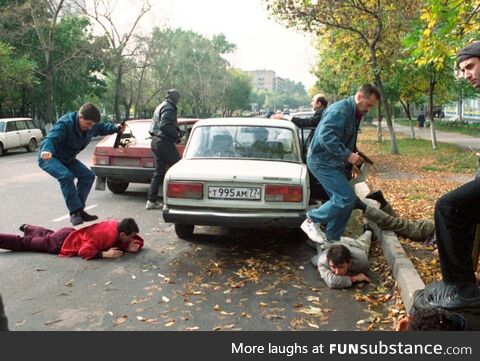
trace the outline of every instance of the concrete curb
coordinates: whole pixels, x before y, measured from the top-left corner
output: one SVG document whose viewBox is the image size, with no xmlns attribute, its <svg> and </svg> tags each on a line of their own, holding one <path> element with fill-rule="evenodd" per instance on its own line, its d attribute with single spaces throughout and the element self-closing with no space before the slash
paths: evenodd
<svg viewBox="0 0 480 361">
<path fill-rule="evenodd" d="M 407 256 L 395 233 L 388 231 L 382 231 L 375 223 L 371 223 L 374 233 L 374 234 L 381 243 L 383 253 L 389 266 L 391 267 L 393 276 L 400 290 L 401 296 L 407 312 L 409 312 L 413 303 L 413 293 L 419 289 L 423 289 L 425 285 L 409 258 Z M 369 191 L 369 187 L 364 183 L 360 183 L 355 186 L 356 194 L 363 198 Z"/>
</svg>

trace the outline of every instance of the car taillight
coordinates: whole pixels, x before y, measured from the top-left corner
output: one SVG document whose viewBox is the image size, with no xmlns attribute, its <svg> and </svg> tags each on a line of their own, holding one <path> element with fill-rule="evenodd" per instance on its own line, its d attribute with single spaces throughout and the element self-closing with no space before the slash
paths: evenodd
<svg viewBox="0 0 480 361">
<path fill-rule="evenodd" d="M 93 162 L 92 160 L 93 165 L 109 165 L 109 156 L 105 156 L 93 155 Z"/>
<path fill-rule="evenodd" d="M 172 198 L 200 199 L 204 198 L 203 197 L 203 183 L 176 182 L 168 182 L 167 187 L 167 197 Z"/>
<path fill-rule="evenodd" d="M 273 185 L 265 185 L 265 200 L 272 202 L 302 202 L 303 198 L 303 191 L 302 186 Z"/>
</svg>

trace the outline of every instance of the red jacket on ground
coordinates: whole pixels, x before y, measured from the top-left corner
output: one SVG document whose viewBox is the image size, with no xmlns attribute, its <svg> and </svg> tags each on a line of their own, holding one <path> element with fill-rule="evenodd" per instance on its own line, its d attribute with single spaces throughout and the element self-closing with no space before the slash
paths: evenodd
<svg viewBox="0 0 480 361">
<path fill-rule="evenodd" d="M 95 258 L 99 252 L 106 251 L 112 247 L 116 247 L 124 251 L 128 249 L 128 244 L 125 244 L 119 241 L 118 226 L 120 222 L 116 220 L 110 220 L 97 223 L 74 231 L 68 235 L 61 248 L 59 255 L 64 257 L 79 256 L 87 260 Z M 138 234 L 134 238 L 134 242 L 142 247 L 144 243 L 143 239 Z"/>
</svg>

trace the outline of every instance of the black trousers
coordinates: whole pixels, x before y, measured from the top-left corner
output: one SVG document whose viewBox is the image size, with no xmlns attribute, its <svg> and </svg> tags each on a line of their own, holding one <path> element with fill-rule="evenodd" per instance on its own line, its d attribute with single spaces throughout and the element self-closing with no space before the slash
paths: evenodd
<svg viewBox="0 0 480 361">
<path fill-rule="evenodd" d="M 442 196 L 437 202 L 435 208 L 435 225 L 441 270 L 444 282 L 453 285 L 463 285 L 469 283 L 476 282 L 475 274 L 471 256 L 473 248 L 476 226 L 480 221 L 480 179 L 478 178 Z"/>
<path fill-rule="evenodd" d="M 152 151 L 154 154 L 156 162 L 156 168 L 153 175 L 150 185 L 148 195 L 148 200 L 154 202 L 158 201 L 157 200 L 159 188 L 163 182 L 167 169 L 179 161 L 181 158 L 176 148 L 176 145 L 172 142 L 155 136 L 152 138 L 151 147 Z"/>
</svg>

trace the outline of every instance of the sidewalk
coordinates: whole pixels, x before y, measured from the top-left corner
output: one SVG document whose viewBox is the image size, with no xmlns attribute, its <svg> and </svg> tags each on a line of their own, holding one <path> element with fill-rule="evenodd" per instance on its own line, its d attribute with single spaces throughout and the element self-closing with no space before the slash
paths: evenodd
<svg viewBox="0 0 480 361">
<path fill-rule="evenodd" d="M 445 143 L 454 144 L 466 148 L 472 148 L 476 150 L 480 150 L 480 138 L 475 137 L 461 134 L 457 133 L 453 133 L 442 131 L 436 130 L 437 141 Z M 430 128 L 420 128 L 414 127 L 416 138 L 425 139 L 431 141 L 431 135 Z M 409 136 L 411 136 L 411 130 L 409 126 L 405 126 L 394 123 L 394 128 L 396 132 Z M 382 129 L 388 130 L 387 129 L 385 122 L 382 122 Z M 376 126 L 376 122 L 371 124 Z"/>
</svg>

